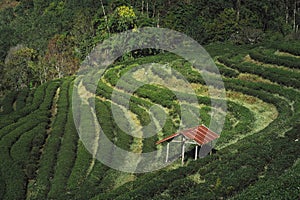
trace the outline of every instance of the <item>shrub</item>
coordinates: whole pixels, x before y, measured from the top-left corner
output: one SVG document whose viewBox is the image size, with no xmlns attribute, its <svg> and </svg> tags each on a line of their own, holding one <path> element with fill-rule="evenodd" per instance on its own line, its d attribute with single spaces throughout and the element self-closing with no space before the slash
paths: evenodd
<svg viewBox="0 0 300 200">
<path fill-rule="evenodd" d="M 54 177 L 51 181 L 51 188 L 48 194 L 48 198 L 56 198 L 65 193 L 67 185 L 68 179 L 72 171 L 72 168 L 74 164 L 76 156 L 77 145 L 78 137 L 77 131 L 74 124 L 72 112 L 72 107 L 70 106 L 67 120 L 65 128 L 65 132 L 62 137 L 60 148 L 60 150 L 57 155 L 57 158 L 56 165 L 54 173 Z M 70 99 L 72 90 L 71 92 L 72 87 L 70 87 L 69 92 L 69 97 Z"/>
<path fill-rule="evenodd" d="M 19 110 L 25 107 L 26 105 L 26 99 L 28 95 L 29 91 L 28 89 L 23 89 L 25 90 L 21 90 L 18 95 L 15 104 L 16 102 L 16 110 Z"/>
<path fill-rule="evenodd" d="M 11 92 L 6 95 L 2 102 L 2 106 L 3 110 L 0 114 L 2 115 L 6 115 L 14 111 L 13 105 L 15 101 L 17 98 L 17 96 L 18 92 L 16 91 L 12 92 Z"/>
<path fill-rule="evenodd" d="M 58 101 L 57 102 L 57 114 L 51 128 L 51 132 L 47 139 L 47 142 L 44 147 L 41 157 L 39 165 L 39 169 L 36 180 L 36 184 L 32 186 L 32 193 L 36 195 L 32 199 L 44 199 L 46 198 L 51 186 L 51 182 L 50 181 L 54 176 L 58 153 L 61 146 L 61 139 L 64 133 L 67 120 L 69 101 L 68 103 L 70 79 L 64 81 L 62 85 Z"/>
<path fill-rule="evenodd" d="M 300 69 L 300 59 L 286 56 L 279 56 L 272 54 L 268 54 L 264 52 L 259 52 L 253 51 L 249 53 L 249 54 L 252 59 L 266 63 L 273 64 L 281 66 L 283 66 L 291 68 Z"/>
<path fill-rule="evenodd" d="M 300 56 L 300 50 L 299 46 L 300 46 L 299 42 L 295 41 L 294 42 L 290 41 L 289 42 L 285 42 L 279 43 L 280 42 L 273 43 L 273 45 L 272 46 L 277 49 L 281 51 L 296 55 L 296 56 Z"/>
</svg>

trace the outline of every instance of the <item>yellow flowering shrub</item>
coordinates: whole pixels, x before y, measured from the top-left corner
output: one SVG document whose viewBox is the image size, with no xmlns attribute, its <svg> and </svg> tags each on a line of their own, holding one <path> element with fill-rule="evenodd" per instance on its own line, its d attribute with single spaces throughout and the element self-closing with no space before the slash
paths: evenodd
<svg viewBox="0 0 300 200">
<path fill-rule="evenodd" d="M 136 16 L 132 7 L 124 6 L 119 6 L 117 9 L 117 13 L 120 17 L 125 18 L 136 18 Z"/>
</svg>

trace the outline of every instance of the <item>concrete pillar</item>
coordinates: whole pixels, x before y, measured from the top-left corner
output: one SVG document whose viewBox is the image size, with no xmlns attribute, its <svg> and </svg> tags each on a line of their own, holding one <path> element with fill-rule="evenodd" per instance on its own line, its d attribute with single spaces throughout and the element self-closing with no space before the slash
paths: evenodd
<svg viewBox="0 0 300 200">
<path fill-rule="evenodd" d="M 198 154 L 198 145 L 196 145 L 195 150 L 195 160 L 197 160 Z"/>
<path fill-rule="evenodd" d="M 167 143 L 167 147 L 166 158 L 165 162 L 168 162 L 169 161 L 168 157 L 169 159 L 169 149 L 170 143 Z"/>
<path fill-rule="evenodd" d="M 182 137 L 182 147 L 181 152 L 182 156 L 181 154 L 182 162 L 182 167 L 184 165 L 184 161 L 185 149 L 185 139 L 183 135 Z"/>
</svg>

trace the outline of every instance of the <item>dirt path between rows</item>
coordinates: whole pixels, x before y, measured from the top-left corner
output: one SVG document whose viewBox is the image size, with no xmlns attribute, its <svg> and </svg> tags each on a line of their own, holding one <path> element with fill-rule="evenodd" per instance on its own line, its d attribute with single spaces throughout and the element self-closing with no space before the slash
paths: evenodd
<svg viewBox="0 0 300 200">
<path fill-rule="evenodd" d="M 54 123 L 57 113 L 57 103 L 59 96 L 60 92 L 60 88 L 57 88 L 55 95 L 52 102 L 51 110 L 51 114 L 50 119 L 49 126 L 46 131 L 46 138 L 44 143 L 40 150 L 41 155 L 42 155 L 44 147 L 47 142 L 51 132 L 53 123 Z M 31 185 L 35 184 L 35 179 L 30 179 L 32 180 L 28 180 L 26 195 L 26 200 L 30 200 L 32 195 L 31 186 Z M 38 168 L 35 173 L 36 174 L 38 174 Z"/>
</svg>

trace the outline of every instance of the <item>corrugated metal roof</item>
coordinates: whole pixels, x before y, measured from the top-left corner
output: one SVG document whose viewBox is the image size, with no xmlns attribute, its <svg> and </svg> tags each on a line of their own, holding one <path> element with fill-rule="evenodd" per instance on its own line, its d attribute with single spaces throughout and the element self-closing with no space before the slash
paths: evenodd
<svg viewBox="0 0 300 200">
<path fill-rule="evenodd" d="M 212 131 L 207 128 L 206 126 L 202 125 L 200 126 L 199 126 L 182 131 L 178 133 L 176 133 L 164 139 L 157 142 L 156 144 L 159 144 L 172 139 L 180 135 L 184 135 L 187 138 L 196 142 L 200 145 L 202 145 L 210 142 L 220 137 L 219 136 L 219 135 Z"/>
</svg>

